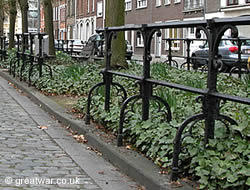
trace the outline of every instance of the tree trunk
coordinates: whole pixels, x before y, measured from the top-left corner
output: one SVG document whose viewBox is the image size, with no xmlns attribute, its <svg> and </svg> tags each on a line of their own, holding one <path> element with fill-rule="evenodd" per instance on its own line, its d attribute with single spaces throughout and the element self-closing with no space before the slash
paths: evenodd
<svg viewBox="0 0 250 190">
<path fill-rule="evenodd" d="M 52 4 L 51 0 L 44 0 L 44 9 L 45 25 L 45 31 L 49 36 L 49 55 L 55 55 L 54 40 L 53 17 L 53 11 Z"/>
<path fill-rule="evenodd" d="M 0 0 L 0 36 L 3 36 L 4 34 L 3 30 L 4 20 L 4 2 L 3 1 L 5 0 Z"/>
<path fill-rule="evenodd" d="M 28 14 L 27 16 L 28 10 L 28 1 L 26 0 L 18 0 L 19 5 L 21 10 L 22 24 L 22 33 L 28 33 Z M 22 44 L 22 48 L 27 49 L 28 49 L 28 40 L 29 39 L 25 38 Z"/>
<path fill-rule="evenodd" d="M 10 49 L 14 48 L 15 44 L 14 38 L 15 32 L 15 25 L 17 12 L 16 5 L 16 0 L 9 0 L 9 24 L 10 22 L 9 31 L 9 49 Z"/>
<path fill-rule="evenodd" d="M 105 9 L 106 16 L 105 25 L 106 27 L 115 26 L 121 26 L 125 24 L 125 13 L 124 8 L 125 10 L 125 5 L 124 0 L 106 0 L 106 11 Z M 111 67 L 123 67 L 127 68 L 129 66 L 128 65 L 125 59 L 126 45 L 124 32 L 120 32 L 118 33 L 117 34 L 117 38 L 112 40 L 112 49 Z"/>
<path fill-rule="evenodd" d="M 28 31 L 28 17 L 27 12 L 28 14 L 28 7 L 29 9 L 28 5 L 28 1 L 26 0 L 18 0 L 19 5 L 21 10 L 22 20 L 22 33 L 27 33 Z"/>
</svg>

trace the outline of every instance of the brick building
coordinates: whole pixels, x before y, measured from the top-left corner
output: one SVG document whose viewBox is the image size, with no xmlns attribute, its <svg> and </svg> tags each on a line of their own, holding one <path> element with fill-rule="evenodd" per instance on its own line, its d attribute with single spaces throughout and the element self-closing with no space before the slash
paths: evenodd
<svg viewBox="0 0 250 190">
<path fill-rule="evenodd" d="M 77 2 L 77 6 L 76 10 L 77 14 L 76 13 L 75 28 L 75 38 L 78 39 L 85 41 L 93 34 L 95 33 L 96 25 L 96 1 L 94 0 L 78 0 Z"/>
<path fill-rule="evenodd" d="M 248 15 L 249 17 L 250 13 L 250 0 L 221 0 L 220 3 L 220 12 L 223 12 L 223 17 L 232 17 Z M 249 33 L 250 29 L 250 27 L 248 26 L 243 26 L 239 27 L 239 33 L 241 36 L 245 36 L 250 37 Z"/>
<path fill-rule="evenodd" d="M 77 8 L 77 3 L 76 5 L 77 0 L 67 0 L 67 14 L 66 12 L 67 18 L 66 26 L 67 30 L 67 39 L 74 39 L 77 37 L 75 36 L 76 30 L 75 26 L 76 24 L 76 16 L 77 16 L 76 12 Z"/>
<path fill-rule="evenodd" d="M 124 0 L 125 6 L 125 20 L 126 24 L 138 24 L 157 23 L 173 21 L 208 19 L 218 17 L 220 18 L 225 17 L 237 16 L 249 14 L 250 6 L 250 0 L 215 0 L 211 1 L 207 0 Z M 55 39 L 80 39 L 85 41 L 94 33 L 96 28 L 103 28 L 105 21 L 105 0 L 56 0 L 54 3 L 54 21 Z M 190 28 L 180 29 L 170 28 L 162 31 L 161 37 L 155 36 L 152 42 L 151 52 L 154 57 L 165 57 L 168 53 L 168 45 L 164 39 L 167 38 L 195 38 L 195 28 Z M 143 48 L 143 42 L 140 36 L 136 35 L 136 31 L 125 32 L 125 38 L 130 42 L 134 49 L 135 54 L 142 54 Z M 172 42 L 172 48 L 175 54 L 185 54 L 185 43 L 179 39 Z M 198 47 L 199 43 L 192 43 L 191 49 L 195 49 Z M 241 32 L 244 36 L 248 34 L 246 29 Z"/>
<path fill-rule="evenodd" d="M 183 15 L 182 11 L 183 7 L 183 1 L 179 0 L 125 0 L 125 16 L 126 24 L 138 24 L 157 23 L 173 21 L 183 20 Z M 172 28 L 161 31 L 162 35 L 159 37 L 155 36 L 152 42 L 151 51 L 152 55 L 156 57 L 166 57 L 168 50 L 168 43 L 163 39 L 170 38 L 182 38 L 182 29 L 170 29 Z M 127 32 L 125 36 L 130 42 L 134 49 L 135 54 L 142 54 L 143 48 L 143 42 L 141 36 L 137 36 L 135 31 Z M 172 50 L 177 54 L 183 54 L 182 48 L 182 44 L 177 40 L 172 42 Z"/>
</svg>

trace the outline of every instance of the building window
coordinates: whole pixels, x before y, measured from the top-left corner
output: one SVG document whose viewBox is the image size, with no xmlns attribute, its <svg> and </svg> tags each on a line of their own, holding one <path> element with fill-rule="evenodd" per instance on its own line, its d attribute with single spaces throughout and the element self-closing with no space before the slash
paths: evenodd
<svg viewBox="0 0 250 190">
<path fill-rule="evenodd" d="M 95 0 L 92 0 L 92 12 L 95 12 Z"/>
<path fill-rule="evenodd" d="M 75 15 L 75 7 L 76 9 L 75 4 L 75 0 L 73 0 L 72 3 L 72 15 Z"/>
<path fill-rule="evenodd" d="M 98 1 L 100 2 L 97 2 L 97 17 L 102 17 L 103 15 L 103 5 L 102 1 Z"/>
<path fill-rule="evenodd" d="M 53 7 L 53 21 L 55 21 L 55 7 Z"/>
<path fill-rule="evenodd" d="M 246 3 L 250 3 L 250 0 L 246 0 Z"/>
<path fill-rule="evenodd" d="M 59 20 L 60 16 L 59 18 L 60 14 L 59 7 L 56 7 L 56 20 Z"/>
<path fill-rule="evenodd" d="M 171 2 L 170 0 L 163 0 L 165 1 L 164 4 L 164 5 L 168 5 L 172 3 Z"/>
<path fill-rule="evenodd" d="M 176 3 L 180 3 L 182 1 L 180 0 L 174 0 L 175 5 Z"/>
<path fill-rule="evenodd" d="M 179 33 L 178 28 L 170 28 L 165 30 L 165 34 L 166 38 L 175 39 L 175 38 L 179 38 Z M 180 41 L 178 40 L 174 40 L 172 41 L 171 42 L 171 46 L 172 50 L 174 50 L 178 51 L 180 48 Z M 169 47 L 169 46 L 168 42 L 166 42 L 166 46 L 165 47 L 167 51 Z"/>
<path fill-rule="evenodd" d="M 194 27 L 191 27 L 190 30 L 190 34 L 194 35 L 195 34 L 195 30 Z"/>
<path fill-rule="evenodd" d="M 132 10 L 132 0 L 125 0 L 125 11 L 127 11 Z"/>
<path fill-rule="evenodd" d="M 90 27 L 88 21 L 86 24 L 86 40 L 88 40 L 90 31 Z"/>
<path fill-rule="evenodd" d="M 142 35 L 137 35 L 137 47 L 144 47 L 144 44 Z"/>
<path fill-rule="evenodd" d="M 29 10 L 37 10 L 38 6 L 38 4 L 37 0 L 30 0 L 28 1 L 29 5 Z"/>
<path fill-rule="evenodd" d="M 89 14 L 90 10 L 90 0 L 88 0 L 87 3 L 87 11 Z"/>
<path fill-rule="evenodd" d="M 67 5 L 67 16 L 71 16 L 71 2 L 72 1 L 68 0 Z"/>
<path fill-rule="evenodd" d="M 198 9 L 203 8 L 203 0 L 185 0 L 184 6 L 184 10 Z"/>
<path fill-rule="evenodd" d="M 161 6 L 161 0 L 156 0 L 156 6 Z"/>
<path fill-rule="evenodd" d="M 58 7 L 54 7 L 53 10 L 53 21 L 57 21 L 58 19 L 58 13 L 59 15 L 58 11 Z"/>
<path fill-rule="evenodd" d="M 38 14 L 37 10 L 28 10 L 28 24 L 29 32 L 30 32 L 34 31 L 35 27 L 36 29 L 37 27 Z"/>
<path fill-rule="evenodd" d="M 94 34 L 95 31 L 94 26 L 94 21 L 92 19 L 91 24 L 91 34 Z"/>
<path fill-rule="evenodd" d="M 238 4 L 238 0 L 227 0 L 227 5 L 237 5 Z"/>
<path fill-rule="evenodd" d="M 137 8 L 143 8 L 147 7 L 147 0 L 137 0 Z"/>
</svg>

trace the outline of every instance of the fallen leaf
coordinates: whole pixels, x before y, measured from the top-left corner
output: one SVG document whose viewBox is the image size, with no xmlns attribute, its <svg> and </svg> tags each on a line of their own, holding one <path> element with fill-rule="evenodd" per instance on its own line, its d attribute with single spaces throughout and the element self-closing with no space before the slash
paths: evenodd
<svg viewBox="0 0 250 190">
<path fill-rule="evenodd" d="M 98 174 L 104 175 L 104 171 L 99 171 Z"/>
<path fill-rule="evenodd" d="M 84 118 L 84 114 L 78 114 L 77 118 L 81 119 Z"/>
<path fill-rule="evenodd" d="M 170 172 L 166 170 L 162 170 L 158 173 L 163 174 L 168 174 Z"/>
<path fill-rule="evenodd" d="M 60 155 L 56 155 L 55 157 L 60 158 L 61 157 L 65 157 L 67 155 L 65 154 L 58 154 Z"/>
<path fill-rule="evenodd" d="M 184 186 L 178 181 L 173 181 L 172 180 L 171 185 L 175 187 L 179 187 Z"/>
<path fill-rule="evenodd" d="M 131 145 L 127 145 L 126 148 L 127 150 L 131 150 Z"/>
<path fill-rule="evenodd" d="M 190 179 L 186 178 L 182 178 L 182 181 L 186 182 L 190 182 Z"/>
<path fill-rule="evenodd" d="M 113 171 L 120 171 L 120 169 L 116 168 L 114 169 L 110 169 Z"/>
<path fill-rule="evenodd" d="M 87 139 L 85 139 L 84 135 L 75 135 L 73 136 L 78 142 L 87 143 L 88 142 Z"/>
<path fill-rule="evenodd" d="M 49 128 L 46 126 L 38 126 L 39 129 L 43 130 L 47 130 Z"/>
<path fill-rule="evenodd" d="M 101 155 L 103 154 L 96 149 L 92 147 L 87 147 L 87 150 L 90 150 L 94 152 L 99 156 L 103 156 Z"/>
<path fill-rule="evenodd" d="M 143 186 L 137 185 L 137 189 L 140 190 L 145 190 L 147 189 Z"/>
</svg>

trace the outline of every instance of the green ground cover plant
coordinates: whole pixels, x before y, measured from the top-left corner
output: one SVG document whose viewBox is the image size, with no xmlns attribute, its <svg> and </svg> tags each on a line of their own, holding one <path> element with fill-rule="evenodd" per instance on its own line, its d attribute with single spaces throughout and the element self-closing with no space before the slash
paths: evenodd
<svg viewBox="0 0 250 190">
<path fill-rule="evenodd" d="M 203 145 L 204 129 L 204 122 L 197 123 L 193 129 L 193 136 L 185 138 L 183 142 L 184 151 L 180 156 L 180 164 L 181 176 L 199 182 L 199 189 L 235 189 L 244 190 L 249 188 L 250 184 L 250 166 L 249 162 L 250 154 L 250 145 L 249 141 L 250 135 L 250 111 L 249 106 L 231 102 L 225 102 L 221 109 L 221 113 L 230 116 L 238 122 L 239 126 L 229 126 L 229 130 L 220 122 L 216 122 L 215 133 L 215 139 L 209 141 L 207 145 Z M 186 92 L 165 87 L 156 86 L 153 93 L 167 101 L 170 106 L 173 118 L 171 122 L 163 121 L 163 112 L 159 112 L 159 105 L 152 101 L 150 103 L 150 119 L 147 121 L 141 121 L 141 101 L 136 102 L 134 112 L 128 112 L 124 128 L 126 143 L 138 150 L 145 155 L 161 168 L 165 168 L 170 171 L 173 149 L 173 142 L 177 129 L 186 118 L 193 115 L 201 112 L 201 103 L 196 102 L 197 94 Z M 88 63 L 76 63 L 67 61 L 67 65 L 50 63 L 53 68 L 53 79 L 45 75 L 41 78 L 37 78 L 35 74 L 32 79 L 36 88 L 47 94 L 51 94 L 60 95 L 64 94 L 82 96 L 74 107 L 78 112 L 85 113 L 87 101 L 87 94 L 92 86 L 102 81 L 102 76 L 99 74 L 102 68 L 102 64 Z M 104 107 L 104 88 L 99 88 L 95 93 L 93 97 L 93 103 L 91 107 L 91 115 L 93 120 L 115 134 L 116 134 L 119 124 L 119 118 L 121 101 L 121 97 L 116 95 L 116 89 L 112 87 L 112 100 L 110 112 L 105 112 Z M 206 89 L 206 73 L 194 71 L 187 71 L 169 67 L 162 63 L 155 63 L 151 65 L 151 75 L 154 79 L 177 83 L 197 88 Z M 218 80 L 218 92 L 250 98 L 249 88 L 250 89 L 249 75 L 244 76 L 242 80 L 219 73 Z M 139 89 L 134 80 L 127 79 L 115 76 L 113 80 L 123 85 L 129 96 L 131 96 L 139 93 Z M 141 75 L 142 70 L 142 66 L 132 62 L 127 70 L 120 70 L 120 72 L 131 74 Z M 129 108 L 134 105 L 130 104 Z"/>
<path fill-rule="evenodd" d="M 250 180 L 250 173 L 249 160 L 250 150 L 249 139 L 250 113 L 249 106 L 230 102 L 225 102 L 220 112 L 233 118 L 238 122 L 239 126 L 230 126 L 229 132 L 222 122 L 216 122 L 215 135 L 215 139 L 209 141 L 208 145 L 204 146 L 203 142 L 204 130 L 204 122 L 199 122 L 193 130 L 193 138 L 189 137 L 184 140 L 183 145 L 185 148 L 185 154 L 180 155 L 181 160 L 180 164 L 183 177 L 192 176 L 191 180 L 198 180 L 200 184 L 200 189 L 248 189 Z M 130 143 L 158 165 L 164 168 L 168 168 L 171 166 L 173 149 L 173 141 L 177 129 L 186 118 L 194 114 L 201 112 L 201 104 L 195 101 L 197 94 L 161 87 L 156 87 L 154 93 L 167 101 L 170 105 L 173 114 L 173 118 L 171 122 L 162 122 L 161 117 L 157 117 L 158 113 L 154 103 L 151 103 L 151 119 L 147 121 L 141 121 L 140 106 L 137 101 L 136 112 L 126 116 L 130 119 L 126 122 L 124 130 L 127 142 Z M 177 83 L 198 88 L 206 89 L 206 74 L 198 72 L 191 72 L 174 69 L 160 63 L 152 65 L 152 77 L 162 80 L 166 80 Z M 104 100 L 102 95 L 96 95 L 94 98 L 98 104 L 92 106 L 91 114 L 96 121 L 104 125 L 116 134 L 119 123 L 119 117 L 120 107 L 116 106 L 112 106 L 110 112 L 105 112 L 103 108 L 103 102 Z M 218 78 L 218 90 L 223 93 L 249 98 L 249 80 L 245 79 L 241 80 L 221 74 Z M 124 85 L 128 91 L 133 91 L 130 95 L 136 94 L 131 88 L 132 84 L 117 78 L 120 83 Z M 83 110 L 86 106 L 86 98 L 81 98 L 77 106 L 79 110 Z M 132 73 L 137 69 L 138 65 L 134 67 L 130 66 Z M 112 102 L 118 103 L 118 97 L 113 97 Z M 131 71 L 123 71 L 129 73 Z"/>
</svg>

